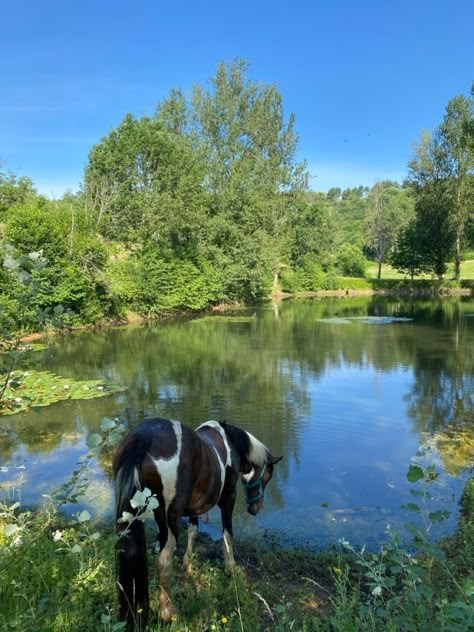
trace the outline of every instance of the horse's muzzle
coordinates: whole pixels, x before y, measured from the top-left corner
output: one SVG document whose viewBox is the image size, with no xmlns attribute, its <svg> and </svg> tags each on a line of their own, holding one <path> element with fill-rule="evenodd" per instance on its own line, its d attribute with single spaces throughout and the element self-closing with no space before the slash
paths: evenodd
<svg viewBox="0 0 474 632">
<path fill-rule="evenodd" d="M 256 502 L 248 505 L 247 508 L 248 513 L 255 516 L 258 512 L 260 509 L 261 504 L 260 502 Z"/>
</svg>

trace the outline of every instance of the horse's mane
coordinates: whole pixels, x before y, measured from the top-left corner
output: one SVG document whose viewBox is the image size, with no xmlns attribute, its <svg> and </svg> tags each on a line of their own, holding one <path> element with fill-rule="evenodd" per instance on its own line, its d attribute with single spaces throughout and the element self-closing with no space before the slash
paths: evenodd
<svg viewBox="0 0 474 632">
<path fill-rule="evenodd" d="M 270 452 L 266 446 L 249 432 L 240 429 L 225 422 L 220 422 L 220 424 L 232 442 L 238 453 L 240 458 L 255 466 L 261 466 L 267 462 L 270 454 Z"/>
</svg>

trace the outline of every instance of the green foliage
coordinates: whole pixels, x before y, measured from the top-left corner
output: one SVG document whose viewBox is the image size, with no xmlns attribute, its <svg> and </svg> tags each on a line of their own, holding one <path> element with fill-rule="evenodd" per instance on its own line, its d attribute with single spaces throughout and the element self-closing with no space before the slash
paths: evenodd
<svg viewBox="0 0 474 632">
<path fill-rule="evenodd" d="M 163 248 L 183 252 L 194 251 L 203 218 L 202 167 L 189 139 L 169 133 L 157 117 L 144 117 L 137 119 L 128 113 L 119 126 L 111 132 L 92 148 L 85 174 L 85 194 L 86 208 L 95 229 L 110 237 L 132 242 L 152 238 Z"/>
<path fill-rule="evenodd" d="M 345 190 L 343 198 L 341 191 L 339 196 L 326 194 L 328 206 L 334 228 L 334 236 L 337 246 L 346 243 L 352 244 L 362 248 L 366 242 L 365 231 L 365 224 L 368 204 L 367 195 L 368 189 L 362 187 L 358 187 L 354 190 Z"/>
<path fill-rule="evenodd" d="M 31 252 L 42 252 L 43 256 L 51 262 L 55 262 L 65 256 L 67 251 L 66 240 L 66 233 L 67 229 L 64 225 L 64 216 L 53 211 L 43 203 L 35 202 L 25 206 L 15 207 L 14 211 L 8 214 L 5 229 L 5 241 L 13 246 L 17 254 L 26 255 Z"/>
<path fill-rule="evenodd" d="M 336 266 L 341 275 L 346 276 L 356 276 L 364 277 L 367 266 L 367 262 L 360 248 L 354 245 L 345 243 L 339 247 L 336 257 Z"/>
<path fill-rule="evenodd" d="M 414 158 L 409 162 L 410 178 L 416 197 L 416 232 L 418 236 L 418 244 L 412 240 L 408 243 L 421 254 L 423 262 L 440 278 L 444 275 L 449 260 L 454 259 L 454 278 L 459 280 L 463 248 L 470 229 L 472 201 L 474 192 L 474 152 L 471 140 L 474 127 L 474 99 L 465 97 L 461 95 L 449 100 L 443 121 L 431 135 L 427 132 L 422 132 L 420 142 L 414 145 Z"/>
<path fill-rule="evenodd" d="M 10 208 L 20 204 L 24 204 L 30 199 L 35 197 L 35 190 L 32 182 L 30 178 L 24 176 L 18 178 L 14 173 L 6 173 L 0 170 L 0 218 L 2 218 L 4 212 Z"/>
<path fill-rule="evenodd" d="M 326 289 L 326 280 L 328 275 L 324 272 L 319 264 L 308 255 L 304 261 L 302 266 L 295 270 L 288 268 L 283 270 L 280 281 L 281 289 L 286 292 L 302 292 Z"/>
<path fill-rule="evenodd" d="M 138 273 L 139 269 L 139 264 L 136 258 L 128 257 L 124 259 L 111 259 L 108 265 L 105 280 L 107 291 L 107 296 L 110 302 L 112 314 L 124 315 L 127 309 L 138 309 L 139 285 Z"/>
<path fill-rule="evenodd" d="M 185 309 L 198 310 L 219 299 L 222 291 L 220 275 L 211 265 L 205 263 L 201 270 L 193 262 L 174 259 L 166 260 L 160 257 L 159 253 L 153 250 L 148 250 L 138 259 L 137 278 L 139 302 L 141 310 L 151 315 L 161 312 L 166 312 Z"/>
<path fill-rule="evenodd" d="M 382 264 L 391 250 L 397 238 L 398 233 L 409 221 L 413 214 L 413 203 L 408 189 L 403 189 L 396 182 L 386 181 L 380 181 L 375 184 L 368 195 L 368 210 L 366 218 L 366 227 L 367 233 L 366 244 L 379 265 L 378 278 L 380 278 Z"/>
<path fill-rule="evenodd" d="M 420 243 L 421 239 L 417 231 L 418 226 L 416 222 L 413 220 L 399 232 L 392 252 L 390 258 L 390 264 L 400 272 L 410 274 L 411 278 L 429 270 L 429 265 L 421 250 Z"/>
<path fill-rule="evenodd" d="M 305 204 L 295 209 L 295 213 L 291 221 L 292 241 L 291 261 L 296 268 L 303 265 L 305 258 L 311 257 L 317 260 L 320 266 L 326 270 L 334 263 L 333 256 L 336 240 L 336 227 L 328 205 L 321 193 L 317 200 L 310 204 Z"/>
<path fill-rule="evenodd" d="M 472 570 L 474 567 L 474 478 L 471 477 L 467 482 L 460 500 L 460 514 L 459 525 L 454 537 L 447 544 L 448 555 L 455 561 L 456 566 L 463 575 L 471 578 L 472 582 L 474 582 Z"/>
<path fill-rule="evenodd" d="M 357 599 L 354 592 L 347 608 L 349 579 L 346 573 L 339 588 L 339 594 L 335 602 L 336 612 L 346 625 L 351 624 L 356 629 L 365 629 L 370 624 L 372 629 L 414 630 L 453 629 L 468 629 L 474 618 L 474 592 L 471 578 L 462 579 L 458 574 L 460 569 L 439 545 L 430 541 L 429 534 L 432 522 L 442 522 L 449 514 L 446 510 L 430 512 L 427 503 L 430 497 L 428 488 L 438 477 L 433 467 L 424 468 L 414 462 L 409 468 L 406 478 L 412 483 L 424 482 L 424 488 L 412 488 L 412 494 L 424 502 L 421 506 L 414 502 L 405 504 L 406 509 L 422 516 L 425 522 L 424 530 L 413 524 L 407 525 L 415 536 L 414 545 L 411 549 L 403 546 L 397 533 L 390 533 L 390 541 L 382 546 L 378 553 L 355 550 L 347 541 L 342 541 L 343 546 L 353 554 L 364 578 L 362 595 Z M 463 498 L 469 498 L 471 492 L 466 490 Z M 472 539 L 472 524 L 469 532 Z M 467 571 L 472 573 L 472 565 Z M 467 550 L 464 543 L 461 549 Z"/>
</svg>

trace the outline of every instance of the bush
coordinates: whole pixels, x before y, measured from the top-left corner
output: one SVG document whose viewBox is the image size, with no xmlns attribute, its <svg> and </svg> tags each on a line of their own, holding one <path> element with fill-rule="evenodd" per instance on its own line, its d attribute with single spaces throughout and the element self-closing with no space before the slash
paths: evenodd
<svg viewBox="0 0 474 632">
<path fill-rule="evenodd" d="M 138 302 L 141 309 L 145 312 L 150 314 L 175 310 L 187 309 L 196 310 L 203 309 L 210 303 L 220 298 L 219 293 L 221 289 L 220 276 L 210 264 L 204 264 L 200 270 L 193 262 L 176 259 L 168 260 L 162 259 L 156 251 L 147 251 L 138 261 L 137 269 L 138 273 Z"/>
<path fill-rule="evenodd" d="M 117 315 L 124 315 L 127 309 L 133 309 L 137 308 L 139 292 L 139 279 L 138 281 L 139 266 L 136 259 L 128 258 L 111 260 L 107 268 L 105 280 L 108 296 L 111 306 L 111 311 Z"/>
<path fill-rule="evenodd" d="M 65 256 L 67 252 L 66 241 L 66 230 L 64 226 L 64 219 L 61 213 L 56 213 L 42 204 L 35 203 L 15 208 L 11 210 L 7 218 L 5 229 L 5 240 L 15 248 L 17 254 L 26 255 L 32 252 L 42 252 L 51 264 Z"/>
<path fill-rule="evenodd" d="M 337 264 L 337 268 L 342 275 L 347 276 L 356 276 L 363 277 L 365 274 L 367 266 L 367 262 L 360 248 L 354 245 L 345 243 L 339 249 L 336 258 Z"/>
<path fill-rule="evenodd" d="M 304 267 L 294 270 L 290 268 L 284 269 L 280 277 L 280 284 L 282 291 L 289 292 L 310 292 L 324 290 L 335 290 L 341 287 L 341 282 L 335 270 L 331 270 L 327 273 L 316 263 L 310 261 L 305 263 Z"/>
</svg>

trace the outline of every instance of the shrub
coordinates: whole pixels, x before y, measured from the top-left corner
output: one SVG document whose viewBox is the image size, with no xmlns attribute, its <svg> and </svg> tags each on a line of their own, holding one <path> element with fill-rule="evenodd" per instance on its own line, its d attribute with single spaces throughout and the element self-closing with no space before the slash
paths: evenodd
<svg viewBox="0 0 474 632">
<path fill-rule="evenodd" d="M 62 215 L 55 212 L 41 204 L 35 204 L 17 207 L 11 210 L 7 218 L 5 229 L 5 240 L 13 246 L 18 254 L 25 255 L 29 253 L 42 251 L 44 256 L 52 263 L 66 255 L 66 230 L 64 226 Z"/>
<path fill-rule="evenodd" d="M 345 276 L 357 276 L 364 277 L 367 266 L 367 262 L 360 248 L 354 245 L 345 243 L 339 249 L 336 257 L 337 267 L 340 273 Z"/>
<path fill-rule="evenodd" d="M 210 303 L 220 298 L 221 284 L 220 277 L 216 270 L 209 264 L 204 264 L 202 269 L 192 262 L 176 259 L 168 260 L 162 259 L 156 251 L 148 251 L 138 261 L 137 265 L 138 279 L 138 301 L 141 309 L 150 314 L 165 311 L 187 309 L 196 310 L 203 309 Z"/>
</svg>

